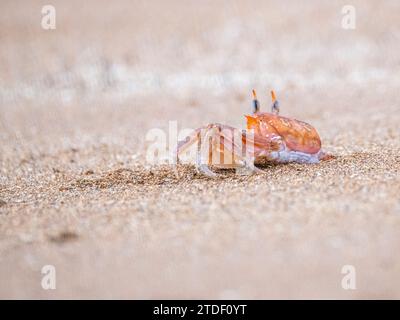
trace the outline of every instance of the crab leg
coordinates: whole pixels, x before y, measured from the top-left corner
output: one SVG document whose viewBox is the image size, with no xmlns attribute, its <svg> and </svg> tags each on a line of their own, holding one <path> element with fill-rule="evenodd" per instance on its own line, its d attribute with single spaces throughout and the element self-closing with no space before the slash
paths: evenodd
<svg viewBox="0 0 400 320">
<path fill-rule="evenodd" d="M 204 143 L 202 143 L 202 135 L 200 131 L 197 134 L 197 135 L 196 139 L 198 143 L 197 145 L 196 162 L 196 168 L 202 173 L 209 177 L 216 177 L 217 175 L 209 169 L 208 163 L 210 162 L 210 158 L 212 157 L 212 150 L 210 147 L 211 142 L 212 144 L 212 139 L 213 137 L 208 134 L 208 131 L 204 137 Z M 204 159 L 204 156 L 207 156 L 207 159 Z"/>
<path fill-rule="evenodd" d="M 204 174 L 214 178 L 216 174 L 210 170 L 209 166 L 213 165 L 224 168 L 236 168 L 243 167 L 253 172 L 263 172 L 254 166 L 255 150 L 258 152 L 261 150 L 271 149 L 271 141 L 258 137 L 254 137 L 253 131 L 240 130 L 226 125 L 216 124 L 211 124 L 206 127 L 199 128 L 191 135 L 184 140 L 178 143 L 177 155 L 181 154 L 195 143 L 197 143 L 196 162 L 196 167 Z"/>
<path fill-rule="evenodd" d="M 251 172 L 255 172 L 262 173 L 263 171 L 258 168 L 254 166 L 255 152 L 255 147 L 254 142 L 255 144 L 254 136 L 253 132 L 249 132 L 243 129 L 240 133 L 238 132 L 235 134 L 238 136 L 232 138 L 225 135 L 223 135 L 224 142 L 223 143 L 224 149 L 232 153 L 233 157 L 240 161 L 243 167 Z M 240 141 L 240 143 L 235 143 L 235 141 Z"/>
</svg>

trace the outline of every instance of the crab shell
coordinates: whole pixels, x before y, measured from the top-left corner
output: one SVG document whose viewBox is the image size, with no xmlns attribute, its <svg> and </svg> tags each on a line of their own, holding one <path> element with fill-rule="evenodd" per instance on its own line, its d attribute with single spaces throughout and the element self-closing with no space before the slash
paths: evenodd
<svg viewBox="0 0 400 320">
<path fill-rule="evenodd" d="M 264 113 L 258 112 L 252 115 L 246 115 L 247 121 L 247 129 L 254 129 L 254 136 L 260 136 L 270 141 L 276 141 L 280 147 L 279 149 L 280 153 L 276 155 L 277 160 L 284 160 L 285 154 L 290 157 L 313 155 L 315 155 L 318 159 L 321 148 L 321 140 L 316 129 L 309 124 L 298 120 L 285 117 L 270 113 Z M 256 152 L 256 156 L 262 157 L 267 154 L 261 148 Z"/>
</svg>

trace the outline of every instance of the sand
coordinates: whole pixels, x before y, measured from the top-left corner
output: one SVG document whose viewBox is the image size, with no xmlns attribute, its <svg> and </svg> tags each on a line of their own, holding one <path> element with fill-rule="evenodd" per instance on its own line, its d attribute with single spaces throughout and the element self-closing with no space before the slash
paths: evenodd
<svg viewBox="0 0 400 320">
<path fill-rule="evenodd" d="M 357 26 L 354 31 L 341 28 L 343 2 L 235 1 L 176 1 L 160 2 L 54 1 L 57 12 L 57 30 L 43 31 L 40 26 L 42 2 L 2 1 L 0 24 L 0 233 L 0 298 L 257 298 L 400 298 L 400 104 L 398 91 L 400 80 L 398 1 L 387 1 L 377 11 L 375 1 L 353 1 L 357 11 Z M 263 174 L 240 176 L 228 170 L 215 179 L 200 176 L 192 165 L 180 165 L 177 177 L 169 164 L 150 164 L 146 159 L 146 135 L 151 129 L 160 128 L 168 132 L 169 121 L 177 121 L 179 129 L 194 128 L 214 121 L 244 128 L 244 114 L 250 110 L 250 89 L 258 89 L 262 109 L 269 106 L 267 91 L 275 88 L 281 103 L 281 113 L 311 123 L 319 132 L 325 150 L 334 154 L 335 159 L 313 165 L 295 164 L 266 166 Z M 56 290 L 43 290 L 41 268 L 52 264 L 56 269 Z M 356 289 L 342 289 L 342 271 L 344 265 L 353 265 L 356 271 Z"/>
</svg>

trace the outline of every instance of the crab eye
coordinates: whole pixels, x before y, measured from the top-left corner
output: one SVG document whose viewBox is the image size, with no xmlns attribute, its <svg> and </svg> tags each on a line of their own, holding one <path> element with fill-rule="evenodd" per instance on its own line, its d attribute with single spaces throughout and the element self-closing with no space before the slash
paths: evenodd
<svg viewBox="0 0 400 320">
<path fill-rule="evenodd" d="M 256 92 L 253 88 L 252 92 L 253 98 L 253 113 L 257 113 L 260 109 L 260 105 L 256 95 Z"/>
</svg>

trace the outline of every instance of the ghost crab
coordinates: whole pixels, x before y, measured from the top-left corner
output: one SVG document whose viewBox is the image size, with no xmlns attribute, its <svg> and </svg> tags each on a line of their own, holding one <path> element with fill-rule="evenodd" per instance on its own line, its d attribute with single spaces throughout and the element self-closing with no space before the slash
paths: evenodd
<svg viewBox="0 0 400 320">
<path fill-rule="evenodd" d="M 254 89 L 253 92 L 253 111 L 251 115 L 245 115 L 247 122 L 247 130 L 240 130 L 227 125 L 213 123 L 195 130 L 192 134 L 182 141 L 178 142 L 176 158 L 179 162 L 179 156 L 197 141 L 196 166 L 199 171 L 208 176 L 213 177 L 218 175 L 210 169 L 210 165 L 220 168 L 246 168 L 253 172 L 264 172 L 257 165 L 268 163 L 287 163 L 291 162 L 302 163 L 317 163 L 322 160 L 334 158 L 321 150 L 321 140 L 315 128 L 308 123 L 279 115 L 280 107 L 274 91 L 271 91 L 272 103 L 271 112 L 260 112 L 260 105 Z"/>
</svg>

